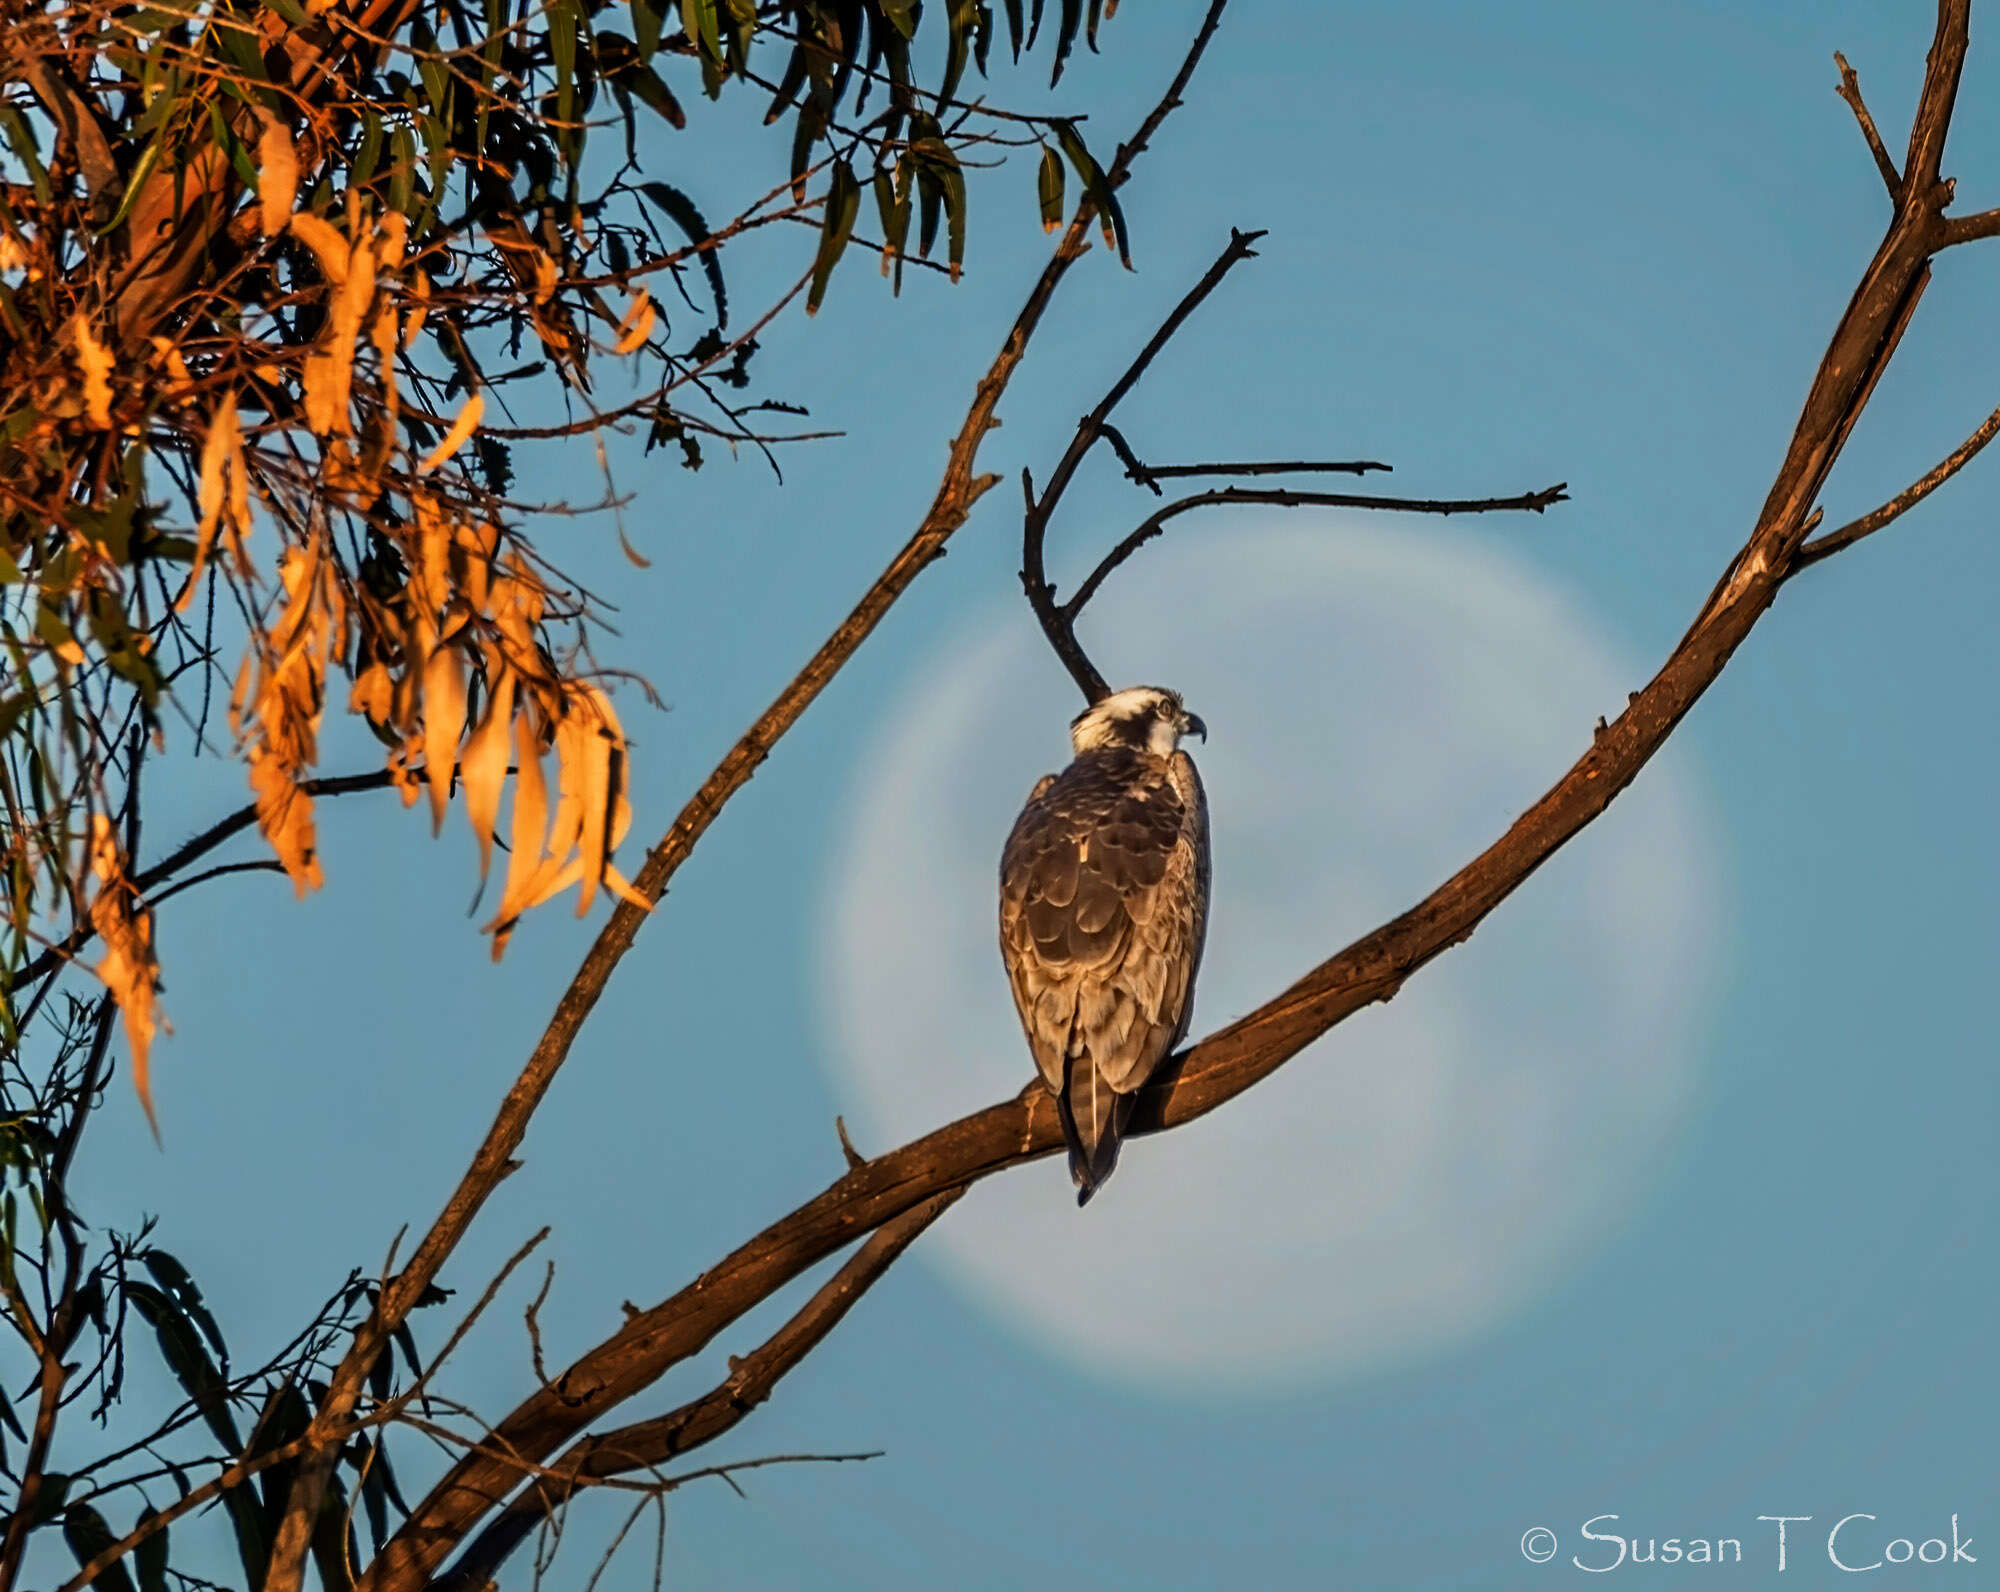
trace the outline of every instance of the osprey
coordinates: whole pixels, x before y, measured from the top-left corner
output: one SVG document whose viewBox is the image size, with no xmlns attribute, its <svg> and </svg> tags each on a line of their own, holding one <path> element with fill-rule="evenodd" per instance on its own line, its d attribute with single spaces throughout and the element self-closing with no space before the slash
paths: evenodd
<svg viewBox="0 0 2000 1592">
<path fill-rule="evenodd" d="M 1080 1207 L 1112 1173 L 1135 1093 L 1186 1034 L 1204 939 L 1211 879 L 1206 805 L 1195 765 L 1177 746 L 1182 735 L 1207 733 L 1174 691 L 1137 686 L 1112 694 L 1081 714 L 1070 727 L 1075 758 L 1060 775 L 1045 775 L 1034 788 L 1006 843 L 1000 867 L 1000 943 L 1014 998 L 1035 1063 L 1056 1100 Z"/>
</svg>

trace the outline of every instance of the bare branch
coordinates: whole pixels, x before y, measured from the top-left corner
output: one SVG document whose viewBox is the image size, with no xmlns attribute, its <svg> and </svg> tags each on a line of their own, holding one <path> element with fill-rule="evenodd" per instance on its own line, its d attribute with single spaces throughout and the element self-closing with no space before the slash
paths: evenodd
<svg viewBox="0 0 2000 1592">
<path fill-rule="evenodd" d="M 1802 569 L 1840 551 L 1894 521 L 1939 488 L 1982 451 L 2000 430 L 2000 407 L 1995 410 L 1962 444 L 1930 471 L 1881 506 L 1835 530 L 1805 543 L 1794 560 L 1793 569 Z"/>
<path fill-rule="evenodd" d="M 1899 198 L 1902 190 L 1902 178 L 1886 148 L 1861 94 L 1857 75 L 1841 52 L 1836 51 L 1834 57 L 1842 79 L 1836 93 L 1850 106 L 1869 146 L 1892 202 Z"/>
<path fill-rule="evenodd" d="M 804 1359 L 915 1240 L 963 1195 L 962 1187 L 938 1194 L 877 1229 L 847 1262 L 764 1345 L 732 1363 L 730 1375 L 712 1391 L 663 1416 L 584 1438 L 572 1446 L 550 1469 L 578 1484 L 662 1465 L 709 1442 L 732 1428 L 768 1397 L 780 1379 Z M 482 1532 L 437 1586 L 435 1592 L 475 1592 L 493 1580 L 503 1562 L 569 1495 L 572 1488 L 533 1486 L 524 1489 Z"/>
<path fill-rule="evenodd" d="M 1160 534 L 1169 520 L 1198 508 L 1227 505 L 1250 505 L 1343 507 L 1440 515 L 1513 511 L 1543 512 L 1551 505 L 1568 500 L 1565 482 L 1549 488 L 1501 498 L 1465 499 L 1420 499 L 1282 489 L 1221 488 L 1194 494 L 1164 506 L 1124 538 L 1100 562 L 1058 611 L 1072 622 L 1108 576 L 1146 542 Z"/>
<path fill-rule="evenodd" d="M 2000 207 L 1961 217 L 1948 217 L 1943 220 L 1942 248 L 2000 236 Z"/>
<path fill-rule="evenodd" d="M 167 857 L 133 876 L 133 889 L 142 894 L 258 822 L 255 803 L 245 805 L 182 845 Z M 95 936 L 95 929 L 84 920 L 62 940 L 47 947 L 14 975 L 10 988 L 22 988 L 71 958 Z M 393 771 L 385 769 L 357 775 L 323 777 L 301 781 L 299 789 L 309 797 L 388 788 L 397 778 Z"/>
<path fill-rule="evenodd" d="M 1774 600 L 1807 533 L 1812 504 L 1909 319 L 1927 276 L 1943 200 L 1935 175 L 1965 53 L 1968 0 L 1939 0 L 1938 25 L 1912 134 L 1911 183 L 1833 333 L 1768 496 L 1715 600 L 1625 711 L 1588 742 L 1582 756 L 1505 833 L 1413 908 L 1333 956 L 1260 1008 L 1177 1057 L 1138 1097 L 1134 1131 L 1158 1131 L 1198 1117 L 1251 1087 L 1354 1011 L 1394 996 L 1412 974 L 1469 936 L 1492 911 L 1630 784 L 1716 678 Z M 558 1378 L 559 1392 L 534 1393 L 493 1430 L 494 1446 L 540 1462 L 820 1260 L 933 1197 L 1061 1147 L 1054 1102 L 1037 1082 L 1020 1094 L 854 1169 L 656 1307 L 635 1314 Z M 415 1512 L 364 1583 L 370 1592 L 417 1587 L 469 1525 L 515 1486 L 520 1469 L 485 1455 L 461 1461 Z"/>
<path fill-rule="evenodd" d="M 1141 466 L 1147 481 L 1189 477 L 1220 476 L 1238 477 L 1283 474 L 1334 473 L 1362 475 L 1372 472 L 1390 472 L 1394 467 L 1384 462 L 1369 460 L 1351 461 L 1241 461 L 1148 466 Z"/>
<path fill-rule="evenodd" d="M 1090 448 L 1102 437 L 1109 414 L 1138 381 L 1167 342 L 1237 263 L 1255 256 L 1254 243 L 1265 234 L 1232 229 L 1230 241 L 1202 277 L 1179 302 L 1100 402 L 1079 423 L 1076 431 L 1038 498 L 1025 471 L 1023 477 L 1026 500 L 1023 528 L 1023 559 L 1020 577 L 1029 602 L 1052 647 L 1090 704 L 1109 694 L 1109 687 L 1077 642 L 1068 614 L 1058 607 L 1045 570 L 1045 533 L 1054 511 Z M 1130 469 L 1137 461 L 1120 436 L 1115 444 Z"/>
<path fill-rule="evenodd" d="M 996 409 L 1057 288 L 1085 249 L 1092 208 L 1084 202 L 1073 218 L 977 388 L 963 424 L 950 445 L 944 479 L 916 532 L 847 618 L 717 766 L 645 860 L 632 884 L 645 899 L 655 903 L 712 822 L 926 566 L 933 562 L 998 476 L 974 473 L 979 446 L 998 422 Z M 391 1282 L 332 1377 L 314 1424 L 327 1430 L 344 1420 L 361 1390 L 367 1365 L 459 1242 L 491 1191 L 506 1174 L 529 1121 L 617 965 L 632 944 L 644 912 L 621 900 L 582 963 L 460 1183 L 403 1271 Z M 386 1547 L 365 1581 L 370 1590 L 420 1581 L 488 1504 L 479 1497 L 452 1497 L 441 1510 L 459 1523 L 440 1534 L 429 1515 L 449 1489 L 449 1478 Z M 334 1458 L 332 1448 L 320 1448 L 300 1470 L 273 1551 L 273 1564 L 287 1570 L 266 1592 L 296 1592 L 299 1567 Z M 1106 180 L 1116 186 L 1182 94 L 1220 22 L 1227 0 L 1212 0 L 1168 91 L 1116 158 Z"/>
</svg>

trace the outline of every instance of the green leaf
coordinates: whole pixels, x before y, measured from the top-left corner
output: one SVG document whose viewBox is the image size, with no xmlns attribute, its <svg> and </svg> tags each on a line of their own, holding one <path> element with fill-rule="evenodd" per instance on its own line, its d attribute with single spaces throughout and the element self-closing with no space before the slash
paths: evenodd
<svg viewBox="0 0 2000 1592">
<path fill-rule="evenodd" d="M 716 6 L 718 0 L 680 0 L 680 11 L 684 29 L 689 40 L 697 45 L 705 61 L 719 65 L 722 59 L 722 55 Z"/>
<path fill-rule="evenodd" d="M 684 129 L 686 124 L 684 111 L 664 81 L 648 65 L 636 64 L 615 78 L 616 85 L 626 89 L 677 130 Z"/>
<path fill-rule="evenodd" d="M 768 126 L 778 121 L 793 103 L 807 80 L 809 65 L 809 46 L 802 42 L 794 46 L 763 123 Z"/>
<path fill-rule="evenodd" d="M 410 211 L 416 162 L 416 147 L 413 132 L 406 126 L 398 126 L 391 135 L 390 144 L 392 163 L 389 184 L 389 205 L 396 212 L 407 215 Z"/>
<path fill-rule="evenodd" d="M 961 80 L 969 56 L 970 34 L 978 15 L 978 0 L 950 0 L 946 67 L 938 96 L 939 114 L 943 114 L 943 107 L 949 103 Z"/>
<path fill-rule="evenodd" d="M 917 0 L 878 0 L 880 12 L 905 40 L 913 39 L 917 23 Z M 1019 0 L 1010 0 L 1010 11 L 1018 16 Z"/>
<path fill-rule="evenodd" d="M 1064 169 L 1062 160 L 1054 148 L 1043 146 L 1038 177 L 1038 191 L 1041 219 L 1045 232 L 1052 232 L 1061 225 L 1064 211 Z"/>
<path fill-rule="evenodd" d="M 155 134 L 135 164 L 117 208 L 110 219 L 95 235 L 101 239 L 123 223 L 143 189 L 159 157 L 169 130 L 163 125 Z"/>
<path fill-rule="evenodd" d="M 227 26 L 212 20 L 207 31 L 238 70 L 255 83 L 263 84 L 269 81 L 262 56 L 257 46 L 257 33 L 237 18 L 229 17 Z"/>
<path fill-rule="evenodd" d="M 126 1295 L 133 1308 L 153 1327 L 167 1365 L 226 1450 L 233 1455 L 243 1447 L 228 1402 L 227 1385 L 180 1305 L 162 1290 L 134 1280 L 126 1283 Z"/>
<path fill-rule="evenodd" d="M 940 174 L 947 222 L 947 242 L 950 279 L 955 283 L 961 275 L 965 248 L 968 206 L 965 181 L 962 170 L 955 161 Z"/>
<path fill-rule="evenodd" d="M 557 79 L 557 120 L 566 124 L 573 119 L 575 108 L 577 36 L 582 21 L 578 0 L 549 0 L 546 10 L 551 56 Z"/>
<path fill-rule="evenodd" d="M 46 171 L 39 157 L 38 147 L 30 125 L 17 109 L 10 104 L 0 103 L 0 129 L 4 129 L 8 142 L 26 169 L 38 201 L 45 206 L 53 202 L 53 191 Z"/>
<path fill-rule="evenodd" d="M 258 171 L 242 142 L 235 137 L 222 113 L 221 106 L 214 100 L 210 100 L 205 108 L 213 141 L 225 153 L 240 180 L 253 191 L 258 181 Z"/>
<path fill-rule="evenodd" d="M 100 1553 L 112 1547 L 118 1540 L 101 1514 L 89 1504 L 80 1503 L 70 1507 L 64 1514 L 62 1532 L 80 1567 L 86 1565 Z M 122 1559 L 111 1563 L 86 1584 L 110 1592 L 135 1592 L 133 1583 Z"/>
<path fill-rule="evenodd" d="M 139 1592 L 167 1592 L 167 1573 L 170 1527 L 163 1527 L 136 1545 L 132 1555 L 137 1571 Z M 140 1513 L 135 1525 L 145 1525 L 157 1512 L 149 1506 Z"/>
<path fill-rule="evenodd" d="M 641 62 L 649 61 L 656 52 L 660 42 L 664 20 L 661 10 L 649 0 L 631 0 L 631 11 L 635 38 Z"/>
<path fill-rule="evenodd" d="M 228 1351 L 218 1326 L 207 1309 L 201 1291 L 176 1257 L 160 1248 L 152 1248 L 141 1255 L 142 1262 L 155 1279 L 176 1301 L 199 1328 L 216 1355 L 226 1363 Z"/>
<path fill-rule="evenodd" d="M 1085 145 L 1073 122 L 1059 117 L 1052 121 L 1059 143 L 1083 184 L 1086 197 L 1097 212 L 1107 246 L 1115 247 L 1124 266 L 1131 270 L 1128 239 L 1122 211 L 1104 173 Z"/>
<path fill-rule="evenodd" d="M 884 246 L 882 275 L 889 276 L 892 260 L 899 262 L 906 243 L 911 210 L 907 187 L 899 195 L 896 184 L 887 170 L 879 170 L 874 174 L 873 183 Z"/>
<path fill-rule="evenodd" d="M 713 237 L 713 231 L 691 199 L 678 189 L 659 181 L 647 181 L 639 185 L 641 191 L 658 210 L 674 222 L 692 244 L 699 245 Z M 703 249 L 699 257 L 715 303 L 718 330 L 726 328 L 728 308 L 724 280 L 716 248 Z"/>
<path fill-rule="evenodd" d="M 45 1471 L 36 1501 L 32 1525 L 38 1527 L 52 1520 L 62 1512 L 72 1484 L 72 1478 L 69 1474 L 53 1471 Z"/>
<path fill-rule="evenodd" d="M 855 176 L 846 160 L 835 164 L 823 210 L 822 228 L 806 305 L 807 315 L 816 314 L 833 270 L 845 249 L 858 213 L 860 192 Z"/>
<path fill-rule="evenodd" d="M 1058 84 L 1068 57 L 1071 53 L 1082 18 L 1082 0 L 1063 0 L 1053 68 L 1050 83 L 1051 89 Z"/>
</svg>

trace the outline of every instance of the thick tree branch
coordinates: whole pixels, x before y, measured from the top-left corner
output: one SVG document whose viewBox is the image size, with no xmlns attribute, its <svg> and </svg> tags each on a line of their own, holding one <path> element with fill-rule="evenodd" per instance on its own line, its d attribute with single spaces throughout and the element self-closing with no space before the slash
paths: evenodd
<svg viewBox="0 0 2000 1592">
<path fill-rule="evenodd" d="M 1942 0 L 1912 135 L 1908 180 L 1885 238 L 1835 329 L 1772 487 L 1721 590 L 1653 678 L 1559 780 L 1493 844 L 1406 913 L 1328 959 L 1266 1005 L 1183 1053 L 1140 1096 L 1134 1131 L 1159 1131 L 1203 1114 L 1254 1085 L 1349 1014 L 1395 995 L 1410 975 L 1471 934 L 1490 912 L 1630 784 L 1720 672 L 1773 601 L 1807 532 L 1811 506 L 1915 305 L 1940 231 L 1945 192 L 1935 177 L 1965 52 L 1968 0 Z M 494 1445 L 536 1463 L 712 1340 L 713 1336 L 814 1264 L 933 1197 L 1061 1146 L 1053 1102 L 1037 1082 L 1021 1094 L 854 1169 L 664 1302 L 636 1315 L 498 1425 Z M 484 1455 L 462 1461 L 419 1507 L 364 1583 L 371 1592 L 415 1588 L 475 1519 L 514 1487 L 520 1468 Z"/>
<path fill-rule="evenodd" d="M 575 1478 L 570 1484 L 539 1482 L 523 1489 L 484 1529 L 446 1575 L 433 1585 L 433 1592 L 477 1592 L 492 1581 L 504 1561 L 568 1498 L 573 1487 L 636 1470 L 658 1467 L 721 1436 L 770 1396 L 777 1383 L 815 1348 L 912 1243 L 964 1194 L 963 1187 L 939 1193 L 877 1229 L 822 1287 L 772 1337 L 747 1356 L 732 1361 L 731 1375 L 715 1389 L 665 1415 L 581 1439 L 549 1468 L 559 1477 Z"/>
<path fill-rule="evenodd" d="M 1964 442 L 1929 472 L 1882 505 L 1831 532 L 1804 543 L 1793 563 L 1794 572 L 1820 561 L 1883 528 L 1930 495 L 1973 459 L 2000 431 L 2000 407 L 1995 410 Z"/>
<path fill-rule="evenodd" d="M 717 815 L 862 643 L 919 573 L 936 558 L 998 476 L 974 473 L 979 446 L 998 422 L 996 409 L 1057 288 L 1086 247 L 1092 207 L 1082 203 L 977 387 L 963 425 L 950 445 L 944 479 L 916 532 L 847 618 L 717 766 L 648 857 L 632 883 L 654 903 Z M 508 1170 L 529 1122 L 621 958 L 631 946 L 643 913 L 622 900 L 591 948 L 461 1181 L 405 1268 L 388 1284 L 333 1376 L 314 1422 L 326 1431 L 342 1423 L 360 1392 L 368 1365 L 457 1245 L 485 1200 Z M 478 1492 L 454 1496 L 450 1476 L 379 1555 L 363 1584 L 367 1590 L 420 1583 L 489 1504 Z M 302 1466 L 280 1531 L 266 1592 L 297 1592 L 299 1570 L 335 1453 L 323 1446 Z M 1221 20 L 1227 0 L 1212 0 L 1169 89 L 1116 158 L 1106 180 L 1116 188 L 1183 93 Z M 488 1461 L 475 1457 L 460 1461 L 452 1475 Z"/>
</svg>

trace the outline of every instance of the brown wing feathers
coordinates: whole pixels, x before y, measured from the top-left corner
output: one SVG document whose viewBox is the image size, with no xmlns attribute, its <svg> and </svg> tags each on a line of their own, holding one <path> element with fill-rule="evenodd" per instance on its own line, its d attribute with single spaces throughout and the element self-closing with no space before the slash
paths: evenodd
<svg viewBox="0 0 2000 1592">
<path fill-rule="evenodd" d="M 1205 918 L 1205 819 L 1191 763 L 1119 748 L 1080 755 L 1063 774 L 1039 784 L 1009 838 L 1001 866 L 1001 936 L 1003 952 L 1032 1054 L 1058 1101 L 1081 1203 L 1110 1174 L 1135 1092 L 1184 1031 Z"/>
</svg>

